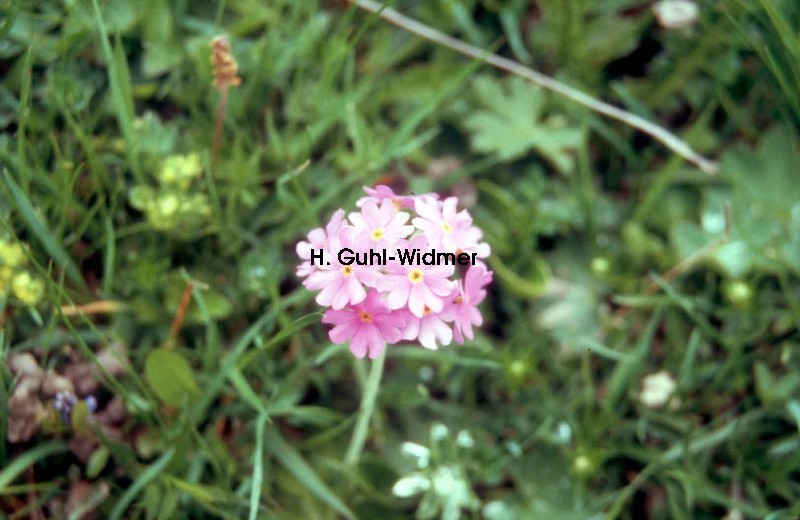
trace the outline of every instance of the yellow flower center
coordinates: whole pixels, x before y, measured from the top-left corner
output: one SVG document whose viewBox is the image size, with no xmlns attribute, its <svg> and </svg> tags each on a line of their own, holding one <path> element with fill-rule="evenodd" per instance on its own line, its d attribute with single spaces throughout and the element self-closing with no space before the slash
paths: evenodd
<svg viewBox="0 0 800 520">
<path fill-rule="evenodd" d="M 419 283 L 423 281 L 423 274 L 422 270 L 418 269 L 414 269 L 409 272 L 408 277 L 411 282 L 415 284 Z"/>
<path fill-rule="evenodd" d="M 458 304 L 462 303 L 463 299 L 461 296 L 457 296 L 454 300 L 454 303 L 457 304 Z"/>
<path fill-rule="evenodd" d="M 359 312 L 359 319 L 363 322 L 367 323 L 371 323 L 373 318 L 371 314 L 363 310 Z"/>
<path fill-rule="evenodd" d="M 443 230 L 447 233 L 452 233 L 453 230 L 451 225 L 448 223 L 447 222 L 443 222 L 442 225 Z"/>
<path fill-rule="evenodd" d="M 384 230 L 379 228 L 378 229 L 374 229 L 371 233 L 371 238 L 376 241 L 380 240 L 383 236 L 384 234 Z"/>
<path fill-rule="evenodd" d="M 343 266 L 341 269 L 341 273 L 342 273 L 344 277 L 350 277 L 353 273 L 353 269 L 351 266 L 347 265 L 348 266 Z"/>
<path fill-rule="evenodd" d="M 423 314 L 425 316 L 427 316 L 431 314 L 432 312 L 433 311 L 426 306 L 424 309 Z"/>
</svg>

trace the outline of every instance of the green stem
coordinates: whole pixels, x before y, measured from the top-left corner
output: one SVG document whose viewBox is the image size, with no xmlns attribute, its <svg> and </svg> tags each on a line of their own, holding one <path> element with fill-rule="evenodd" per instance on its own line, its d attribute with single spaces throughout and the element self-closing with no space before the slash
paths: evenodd
<svg viewBox="0 0 800 520">
<path fill-rule="evenodd" d="M 345 456 L 345 465 L 352 466 L 358 462 L 366 440 L 370 422 L 373 413 L 383 371 L 386 355 L 387 348 L 384 348 L 380 355 L 373 361 L 364 390 L 359 411 L 359 415 L 353 435 Z"/>
</svg>

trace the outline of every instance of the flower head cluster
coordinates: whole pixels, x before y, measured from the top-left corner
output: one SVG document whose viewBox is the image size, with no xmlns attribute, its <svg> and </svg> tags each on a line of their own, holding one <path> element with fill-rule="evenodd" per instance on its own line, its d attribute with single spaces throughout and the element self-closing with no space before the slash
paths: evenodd
<svg viewBox="0 0 800 520">
<path fill-rule="evenodd" d="M 191 237 L 206 224 L 211 213 L 211 208 L 207 194 L 199 190 L 195 182 L 203 173 L 199 155 L 195 153 L 185 155 L 172 155 L 163 160 L 162 164 L 155 177 L 158 187 L 147 184 L 139 184 L 133 187 L 129 194 L 129 199 L 132 206 L 145 214 L 147 220 L 155 229 L 181 236 Z"/>
<path fill-rule="evenodd" d="M 44 282 L 33 274 L 27 269 L 28 259 L 27 247 L 21 243 L 0 238 L 0 300 L 10 295 L 25 306 L 35 306 L 40 302 L 44 294 L 45 288 Z"/>
<path fill-rule="evenodd" d="M 416 341 L 430 349 L 473 338 L 473 327 L 482 325 L 482 317 L 477 307 L 486 295 L 485 286 L 492 281 L 492 273 L 482 261 L 490 254 L 490 248 L 482 239 L 482 234 L 466 210 L 457 211 L 457 197 L 440 200 L 437 195 L 399 196 L 386 186 L 364 189 L 367 195 L 356 202 L 359 211 L 345 215 L 344 209 L 336 211 L 325 227 L 312 230 L 297 246 L 297 253 L 303 262 L 296 270 L 306 288 L 317 291 L 316 303 L 328 307 L 322 321 L 334 327 L 328 332 L 332 342 L 341 344 L 349 342 L 351 351 L 358 357 L 376 358 L 386 346 L 403 340 Z"/>
</svg>

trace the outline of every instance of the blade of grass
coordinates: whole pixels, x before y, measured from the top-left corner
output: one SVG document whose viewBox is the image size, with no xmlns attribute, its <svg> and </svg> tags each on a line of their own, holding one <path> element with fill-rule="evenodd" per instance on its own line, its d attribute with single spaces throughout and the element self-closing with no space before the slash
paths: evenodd
<svg viewBox="0 0 800 520">
<path fill-rule="evenodd" d="M 688 455 L 692 455 L 713 449 L 733 436 L 736 432 L 746 428 L 749 423 L 755 422 L 764 415 L 764 410 L 755 410 L 747 414 L 742 415 L 715 430 L 703 432 L 695 438 L 688 441 L 681 441 L 677 442 L 657 459 L 649 463 L 636 477 L 629 485 L 622 490 L 607 514 L 606 518 L 611 519 L 617 518 L 621 513 L 624 506 L 630 497 L 660 469 L 665 465 L 675 462 Z"/>
<path fill-rule="evenodd" d="M 282 466 L 303 484 L 310 492 L 345 518 L 352 519 L 356 518 L 354 514 L 341 500 L 320 478 L 303 458 L 297 450 L 285 441 L 276 428 L 270 427 L 267 433 L 268 444 L 271 448 L 274 455 Z"/>
<path fill-rule="evenodd" d="M 109 517 L 112 520 L 118 520 L 126 513 L 129 506 L 139 493 L 151 482 L 158 477 L 170 462 L 175 454 L 174 446 L 167 451 L 137 477 L 123 495 L 119 499 L 116 503 Z"/>
<path fill-rule="evenodd" d="M 20 90 L 20 104 L 17 133 L 17 166 L 20 172 L 28 172 L 26 150 L 27 150 L 26 127 L 28 118 L 31 113 L 30 106 L 30 98 L 32 79 L 32 65 L 33 47 L 29 46 L 24 59 L 21 85 Z M 26 190 L 29 187 L 30 175 L 23 180 Z"/>
<path fill-rule="evenodd" d="M 255 520 L 258 516 L 259 505 L 263 482 L 263 469 L 265 430 L 268 419 L 266 412 L 262 412 L 259 416 L 256 425 L 256 446 L 253 458 L 253 474 L 251 483 L 250 506 L 249 520 Z"/>
<path fill-rule="evenodd" d="M 126 142 L 126 153 L 133 171 L 137 178 L 141 177 L 138 166 L 138 162 L 135 151 L 134 124 L 133 126 L 134 112 L 130 74 L 119 38 L 113 51 L 106 26 L 97 0 L 92 0 L 92 4 L 100 40 L 103 56 L 106 62 L 107 72 L 110 86 L 112 102 L 123 136 Z"/>
<path fill-rule="evenodd" d="M 116 240 L 114 234 L 114 230 L 113 223 L 110 217 L 106 217 L 105 221 L 106 243 L 104 259 L 104 264 L 102 288 L 104 296 L 111 296 L 113 290 L 114 272 L 114 268 L 116 256 Z"/>
<path fill-rule="evenodd" d="M 26 469 L 37 462 L 49 456 L 68 451 L 66 446 L 63 442 L 53 441 L 38 446 L 27 451 L 10 462 L 11 463 L 0 471 L 0 494 Z"/>
<path fill-rule="evenodd" d="M 626 355 L 624 360 L 620 361 L 617 365 L 609 380 L 607 395 L 605 402 L 605 406 L 610 410 L 617 406 L 622 396 L 626 389 L 635 387 L 631 380 L 636 376 L 651 346 L 657 327 L 661 320 L 663 313 L 663 308 L 659 308 L 652 315 L 644 331 L 641 335 L 636 345 L 632 351 Z"/>
<path fill-rule="evenodd" d="M 229 371 L 228 378 L 238 393 L 240 398 L 256 410 L 265 413 L 265 405 L 249 384 L 241 372 L 236 366 Z"/>
<path fill-rule="evenodd" d="M 204 416 L 207 409 L 211 404 L 221 389 L 231 370 L 236 367 L 248 347 L 263 330 L 274 322 L 276 316 L 282 309 L 304 301 L 311 297 L 311 293 L 304 291 L 296 291 L 275 304 L 271 310 L 250 326 L 222 361 L 220 368 L 211 380 L 206 383 L 205 391 L 192 410 L 191 416 L 194 421 L 198 421 Z M 264 344 L 264 348 L 274 345 L 296 332 L 299 328 L 290 327 L 275 336 Z M 305 324 L 308 316 L 295 321 Z"/>
<path fill-rule="evenodd" d="M 82 289 L 88 290 L 88 287 L 77 266 L 67 252 L 47 228 L 40 218 L 31 202 L 19 186 L 13 179 L 8 170 L 5 168 L 1 178 L 6 188 L 10 193 L 28 228 L 38 239 L 44 248 L 65 271 L 68 278 Z"/>
<path fill-rule="evenodd" d="M 321 313 L 312 313 L 296 320 L 285 327 L 268 341 L 261 345 L 256 349 L 244 355 L 239 363 L 239 367 L 246 367 L 252 362 L 253 358 L 273 346 L 279 344 L 299 331 L 315 323 L 319 323 L 321 317 Z"/>
</svg>

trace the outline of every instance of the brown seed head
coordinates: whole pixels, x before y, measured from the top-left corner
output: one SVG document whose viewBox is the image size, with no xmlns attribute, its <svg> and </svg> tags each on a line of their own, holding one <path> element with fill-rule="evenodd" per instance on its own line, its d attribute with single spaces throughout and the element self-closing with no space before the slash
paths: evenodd
<svg viewBox="0 0 800 520">
<path fill-rule="evenodd" d="M 212 42 L 212 54 L 211 61 L 213 68 L 214 79 L 213 84 L 216 88 L 222 90 L 232 86 L 237 86 L 241 84 L 241 79 L 238 75 L 238 65 L 235 59 L 231 53 L 230 44 L 225 36 L 216 36 Z"/>
</svg>

